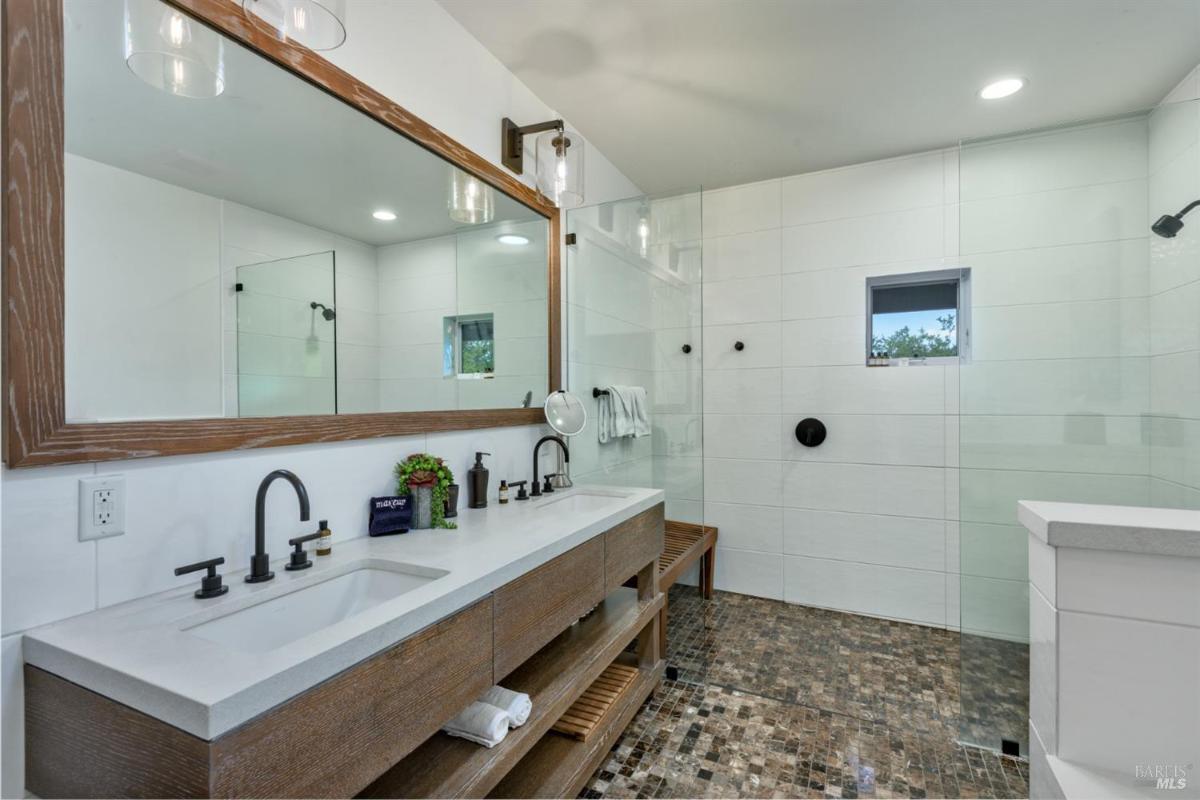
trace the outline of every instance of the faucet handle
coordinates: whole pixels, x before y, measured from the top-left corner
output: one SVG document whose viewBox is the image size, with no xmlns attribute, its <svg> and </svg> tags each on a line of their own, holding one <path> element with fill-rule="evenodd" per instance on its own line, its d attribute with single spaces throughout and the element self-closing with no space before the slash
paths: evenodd
<svg viewBox="0 0 1200 800">
<path fill-rule="evenodd" d="M 529 499 L 529 495 L 525 488 L 528 482 L 526 481 L 521 481 L 517 482 L 513 482 L 509 483 L 509 487 L 516 487 L 518 490 L 514 500 L 521 501 Z"/>
<path fill-rule="evenodd" d="M 201 588 L 194 593 L 196 598 L 205 599 L 215 597 L 225 594 L 228 590 L 227 586 L 223 584 L 222 577 L 216 571 L 216 567 L 225 563 L 225 557 L 215 558 L 176 568 L 173 573 L 178 576 L 206 569 L 208 574 L 201 579 Z"/>
<path fill-rule="evenodd" d="M 552 478 L 557 477 L 559 473 L 549 473 L 544 476 L 544 484 L 542 488 L 542 493 L 551 493 L 555 491 L 552 481 Z"/>
<path fill-rule="evenodd" d="M 290 562 L 285 566 L 285 570 L 294 571 L 306 569 L 312 566 L 312 562 L 307 558 L 307 554 L 303 547 L 304 543 L 314 540 L 321 536 L 321 530 L 313 533 L 289 539 L 288 544 L 294 548 L 290 555 Z"/>
</svg>

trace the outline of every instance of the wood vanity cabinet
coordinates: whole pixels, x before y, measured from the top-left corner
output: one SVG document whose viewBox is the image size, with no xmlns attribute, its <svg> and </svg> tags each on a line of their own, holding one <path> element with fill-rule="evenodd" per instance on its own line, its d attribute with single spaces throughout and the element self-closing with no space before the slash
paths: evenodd
<svg viewBox="0 0 1200 800">
<path fill-rule="evenodd" d="M 657 585 L 657 560 L 663 538 L 663 507 L 660 503 L 519 577 L 480 600 L 211 741 L 196 736 L 34 666 L 25 665 L 26 778 L 28 790 L 41 797 L 349 797 L 369 789 L 372 796 L 480 796 L 496 788 L 516 764 L 547 750 L 558 768 L 548 773 L 545 786 L 519 785 L 521 793 L 558 795 L 586 779 L 608 746 L 591 739 L 587 748 L 558 752 L 574 743 L 547 731 L 556 719 L 613 659 L 625 658 L 639 667 L 640 677 L 599 738 L 611 743 L 663 675 L 658 626 L 663 600 Z M 531 721 L 490 750 L 438 733 L 440 726 L 500 680 L 535 699 Z M 637 589 L 620 588 L 633 575 L 638 577 Z M 638 653 L 621 655 L 636 636 Z"/>
</svg>

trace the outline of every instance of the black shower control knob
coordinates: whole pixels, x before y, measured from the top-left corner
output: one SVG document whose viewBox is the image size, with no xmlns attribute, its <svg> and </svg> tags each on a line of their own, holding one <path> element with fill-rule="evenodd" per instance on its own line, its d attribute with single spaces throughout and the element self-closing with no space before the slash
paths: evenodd
<svg viewBox="0 0 1200 800">
<path fill-rule="evenodd" d="M 736 341 L 734 345 L 734 349 L 739 352 L 745 349 L 745 344 L 741 341 Z"/>
<path fill-rule="evenodd" d="M 684 344 L 681 349 L 684 354 L 690 354 L 692 350 L 691 344 Z"/>
<path fill-rule="evenodd" d="M 805 418 L 796 425 L 795 436 L 798 442 L 807 447 L 816 447 L 823 443 L 826 438 L 827 432 L 825 425 L 819 420 L 815 418 Z"/>
</svg>

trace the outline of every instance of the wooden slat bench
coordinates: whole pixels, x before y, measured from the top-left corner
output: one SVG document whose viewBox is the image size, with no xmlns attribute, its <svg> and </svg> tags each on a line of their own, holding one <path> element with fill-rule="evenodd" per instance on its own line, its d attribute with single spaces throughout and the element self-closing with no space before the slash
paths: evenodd
<svg viewBox="0 0 1200 800">
<path fill-rule="evenodd" d="M 667 638 L 667 596 L 669 587 L 693 564 L 699 561 L 700 569 L 698 588 L 705 599 L 711 599 L 713 590 L 713 580 L 715 565 L 715 549 L 718 533 L 718 528 L 670 520 L 666 520 L 664 546 L 659 562 L 659 586 L 665 597 L 660 626 L 661 652 L 666 654 Z"/>
</svg>

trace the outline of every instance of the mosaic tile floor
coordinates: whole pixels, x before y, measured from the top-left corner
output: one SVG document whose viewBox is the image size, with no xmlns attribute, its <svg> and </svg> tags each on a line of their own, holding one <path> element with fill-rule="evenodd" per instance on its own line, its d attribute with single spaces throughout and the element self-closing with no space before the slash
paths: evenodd
<svg viewBox="0 0 1200 800">
<path fill-rule="evenodd" d="M 972 798 L 1028 796 L 1027 762 L 956 743 L 959 723 L 959 637 L 955 633 L 720 592 L 709 602 L 701 601 L 693 587 L 677 586 L 671 590 L 668 664 L 678 668 L 678 680 L 666 681 L 641 710 L 583 792 L 581 797 L 753 797 Z M 1003 688 L 989 692 L 989 701 L 1012 703 L 1011 717 L 1022 719 L 1025 700 L 1019 687 L 1020 662 L 1004 676 L 987 676 Z M 977 663 L 998 669 L 1020 653 L 1011 647 Z"/>
</svg>

